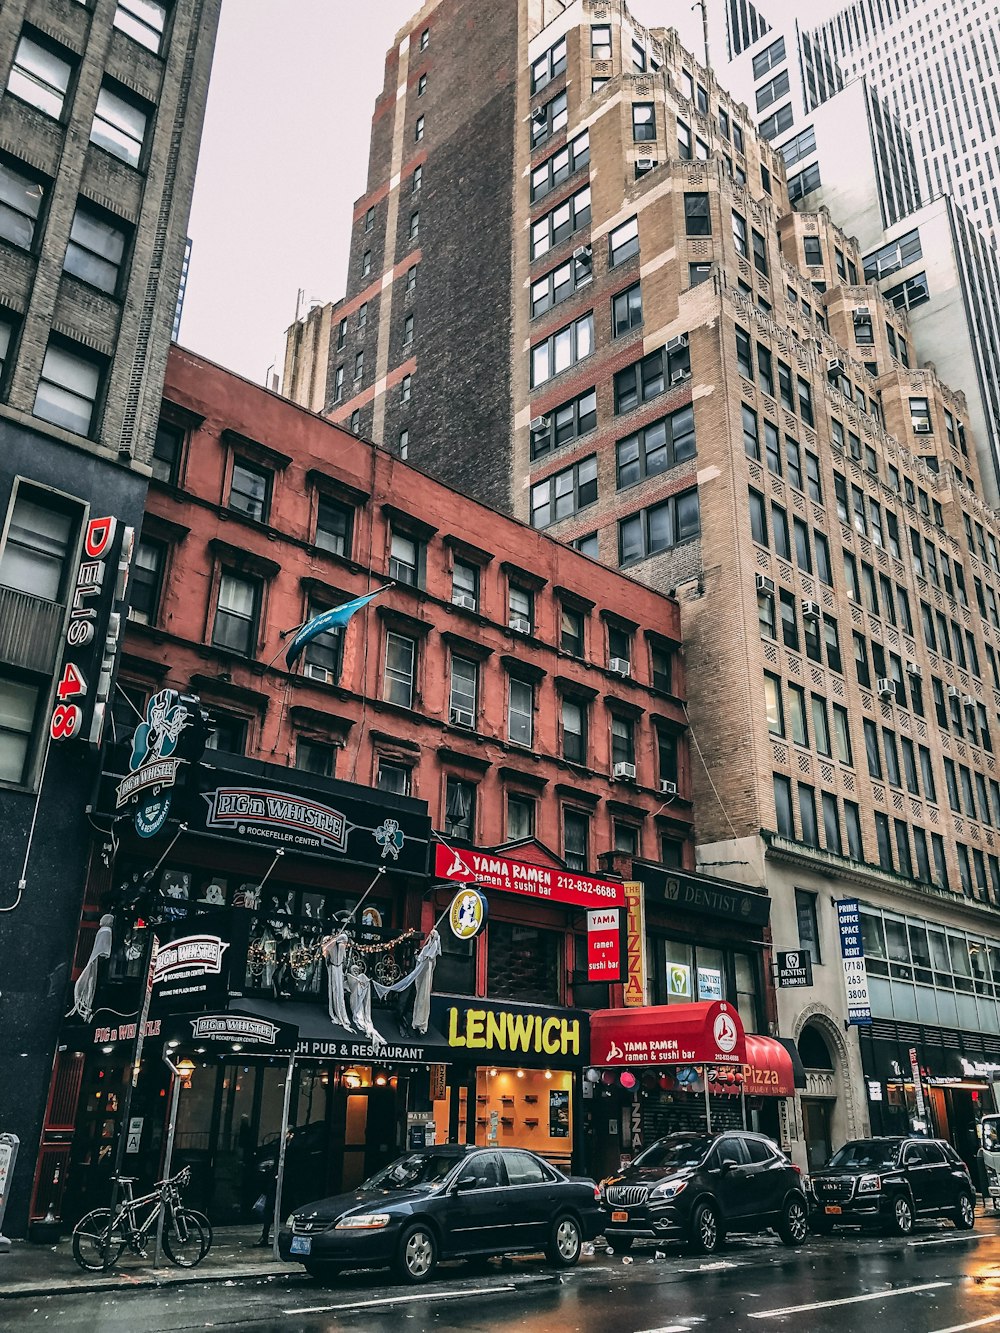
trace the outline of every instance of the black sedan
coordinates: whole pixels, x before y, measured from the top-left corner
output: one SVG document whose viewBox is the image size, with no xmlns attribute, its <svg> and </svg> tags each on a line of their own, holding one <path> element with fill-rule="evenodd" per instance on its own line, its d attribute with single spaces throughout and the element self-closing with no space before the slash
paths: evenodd
<svg viewBox="0 0 1000 1333">
<path fill-rule="evenodd" d="M 950 1217 L 959 1229 L 973 1229 L 975 1222 L 975 1195 L 968 1168 L 947 1141 L 922 1138 L 885 1137 L 848 1142 L 833 1155 L 827 1165 L 811 1174 L 809 1183 L 813 1201 L 810 1221 L 814 1232 L 829 1233 L 837 1225 L 872 1226 L 904 1236 L 911 1232 L 916 1218 Z"/>
<path fill-rule="evenodd" d="M 351 1192 L 297 1208 L 278 1235 L 282 1258 L 301 1262 L 312 1276 L 326 1278 L 345 1268 L 390 1266 L 398 1277 L 413 1284 L 429 1280 L 439 1260 L 543 1250 L 550 1263 L 563 1268 L 577 1263 L 583 1241 L 592 1239 L 604 1229 L 605 1216 L 594 1181 L 566 1176 L 541 1158 L 525 1150 L 442 1146 L 408 1153 Z"/>
</svg>

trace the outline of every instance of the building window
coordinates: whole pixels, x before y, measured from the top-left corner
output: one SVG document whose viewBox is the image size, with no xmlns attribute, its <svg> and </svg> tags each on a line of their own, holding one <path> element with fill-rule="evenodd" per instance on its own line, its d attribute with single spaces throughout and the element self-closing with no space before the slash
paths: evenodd
<svg viewBox="0 0 1000 1333">
<path fill-rule="evenodd" d="M 689 286 L 694 287 L 705 281 L 710 277 L 712 266 L 710 262 L 689 263 L 688 272 Z"/>
<path fill-rule="evenodd" d="M 556 306 L 592 280 L 592 263 L 589 256 L 571 258 L 532 283 L 530 290 L 530 312 L 532 318 Z"/>
<path fill-rule="evenodd" d="M 158 0 L 118 0 L 118 5 L 114 20 L 114 26 L 143 46 L 157 54 L 160 52 L 166 21 L 166 6 Z"/>
<path fill-rule="evenodd" d="M 537 424 L 533 424 L 530 433 L 532 459 L 540 457 L 554 449 L 594 429 L 597 425 L 596 390 L 592 388 L 582 395 L 551 410 L 539 419 Z"/>
<path fill-rule="evenodd" d="M 619 764 L 626 763 L 634 766 L 635 760 L 634 725 L 630 719 L 613 714 L 611 718 L 611 759 L 613 768 Z"/>
<path fill-rule="evenodd" d="M 377 789 L 390 792 L 402 796 L 409 796 L 411 792 L 411 770 L 409 766 L 386 759 L 379 756 L 378 765 L 375 785 Z"/>
<path fill-rule="evenodd" d="M 678 155 L 683 160 L 691 160 L 693 157 L 692 142 L 692 134 L 690 128 L 678 118 L 677 126 Z"/>
<path fill-rule="evenodd" d="M 608 625 L 608 652 L 609 662 L 617 660 L 631 665 L 632 659 L 632 635 L 630 631 L 615 625 Z"/>
<path fill-rule="evenodd" d="M 818 267 L 823 265 L 822 245 L 819 237 L 813 236 L 803 236 L 803 245 L 804 262 L 806 266 Z"/>
<path fill-rule="evenodd" d="M 508 590 L 508 623 L 510 628 L 516 629 L 520 632 L 530 633 L 533 629 L 533 620 L 534 600 L 532 591 L 519 585 L 511 583 Z"/>
<path fill-rule="evenodd" d="M 593 532 L 574 539 L 571 543 L 573 549 L 592 558 L 597 559 L 599 554 L 599 540 L 597 532 Z"/>
<path fill-rule="evenodd" d="M 296 745 L 295 768 L 317 776 L 332 777 L 335 771 L 335 748 L 331 745 L 304 738 L 299 738 Z"/>
<path fill-rule="evenodd" d="M 531 116 L 531 147 L 535 147 L 566 126 L 568 119 L 568 107 L 567 94 L 565 89 L 543 106 L 535 108 Z"/>
<path fill-rule="evenodd" d="M 349 424 L 350 432 L 356 435 L 360 432 L 360 409 L 355 409 L 351 414 Z"/>
<path fill-rule="evenodd" d="M 234 462 L 229 497 L 228 508 L 260 522 L 266 522 L 269 516 L 272 480 L 271 471 L 257 467 L 242 459 L 237 458 Z"/>
<path fill-rule="evenodd" d="M 90 137 L 92 142 L 132 166 L 138 166 L 141 158 L 149 116 L 146 108 L 112 91 L 104 84 L 100 91 Z"/>
<path fill-rule="evenodd" d="M 415 679 L 416 645 L 414 639 L 389 631 L 386 636 L 386 657 L 382 699 L 406 708 L 412 707 L 414 695 Z"/>
<path fill-rule="evenodd" d="M 75 544 L 76 526 L 74 515 L 66 509 L 53 506 L 46 493 L 24 486 L 18 489 L 9 522 L 6 542 L 0 562 L 0 586 L 11 588 L 48 601 L 57 602 L 64 596 L 68 554 Z"/>
<path fill-rule="evenodd" d="M 711 236 L 711 220 L 709 206 L 709 195 L 705 193 L 684 193 L 685 229 L 687 236 Z"/>
<path fill-rule="evenodd" d="M 477 716 L 478 678 L 478 664 L 473 661 L 453 655 L 451 662 L 451 672 L 449 706 L 449 719 L 452 724 L 471 728 L 475 726 Z"/>
<path fill-rule="evenodd" d="M 533 527 L 542 528 L 571 516 L 597 501 L 597 457 L 593 455 L 531 487 L 531 522 Z"/>
<path fill-rule="evenodd" d="M 413 171 L 411 179 L 411 193 L 417 193 L 422 187 L 423 168 L 422 164 L 418 164 Z"/>
<path fill-rule="evenodd" d="M 614 380 L 615 414 L 622 414 L 666 391 L 668 387 L 685 381 L 690 375 L 690 349 L 687 337 L 682 334 L 663 347 L 616 373 Z"/>
<path fill-rule="evenodd" d="M 475 829 L 475 806 L 476 789 L 473 783 L 449 776 L 446 781 L 445 833 L 447 837 L 473 842 Z"/>
<path fill-rule="evenodd" d="M 425 126 L 425 117 L 422 115 L 416 118 L 414 130 L 414 140 L 419 143 L 424 138 Z"/>
<path fill-rule="evenodd" d="M 582 659 L 584 655 L 585 643 L 585 616 L 581 610 L 564 604 L 561 606 L 559 647 L 560 651 Z"/>
<path fill-rule="evenodd" d="M 157 620 L 166 558 L 166 545 L 162 542 L 143 537 L 137 544 L 130 577 L 131 595 L 128 615 L 131 620 L 146 624 L 155 624 Z"/>
<path fill-rule="evenodd" d="M 696 455 L 693 407 L 689 405 L 668 416 L 652 423 L 640 431 L 618 442 L 617 447 L 617 485 L 619 489 L 632 485 L 645 477 L 655 475 Z"/>
<path fill-rule="evenodd" d="M 361 263 L 361 276 L 365 277 L 370 275 L 372 270 L 372 253 L 370 249 L 363 252 Z"/>
<path fill-rule="evenodd" d="M 782 134 L 792 126 L 794 118 L 791 103 L 787 103 L 776 111 L 761 119 L 758 128 L 761 137 L 770 141 Z"/>
<path fill-rule="evenodd" d="M 216 613 L 212 636 L 212 644 L 251 657 L 256 647 L 261 589 L 258 581 L 224 570 L 221 575 Z"/>
<path fill-rule="evenodd" d="M 792 810 L 791 785 L 790 779 L 780 774 L 773 774 L 773 786 L 776 820 L 776 830 L 780 835 L 790 838 L 795 838 Z"/>
<path fill-rule="evenodd" d="M 532 170 L 530 180 L 530 198 L 533 203 L 543 198 L 557 186 L 589 162 L 590 156 L 589 131 L 585 131 Z"/>
<path fill-rule="evenodd" d="M 35 400 L 34 411 L 36 416 L 81 435 L 89 435 L 93 429 L 96 406 L 102 379 L 102 369 L 95 361 L 55 343 L 50 343 L 46 351 Z"/>
<path fill-rule="evenodd" d="M 318 499 L 315 545 L 335 555 L 349 557 L 352 545 L 353 510 L 349 507 L 321 494 Z"/>
<path fill-rule="evenodd" d="M 619 521 L 619 560 L 622 567 L 660 551 L 671 548 L 699 535 L 700 529 L 698 493 L 695 487 Z"/>
<path fill-rule="evenodd" d="M 530 259 L 537 260 L 591 221 L 591 192 L 588 184 L 583 188 L 532 223 L 530 239 Z"/>
<path fill-rule="evenodd" d="M 176 484 L 178 479 L 185 432 L 182 428 L 160 419 L 157 427 L 151 464 L 153 476 L 164 483 L 172 485 Z"/>
<path fill-rule="evenodd" d="M 393 531 L 391 541 L 389 569 L 389 577 L 398 583 L 413 587 L 421 586 L 422 545 L 417 539 L 399 531 Z"/>
<path fill-rule="evenodd" d="M 567 46 L 566 37 L 559 39 L 547 52 L 533 62 L 531 69 L 531 94 L 539 91 L 560 74 L 565 71 L 567 63 Z"/>
<path fill-rule="evenodd" d="M 405 295 L 410 296 L 416 291 L 417 283 L 417 274 L 419 265 L 416 264 L 408 267 L 405 284 Z"/>
<path fill-rule="evenodd" d="M 220 752 L 241 755 L 246 753 L 249 727 L 247 719 L 225 713 L 213 711 L 211 718 L 212 730 L 206 743 L 206 748 Z"/>
<path fill-rule="evenodd" d="M 609 237 L 609 267 L 614 267 L 639 253 L 638 218 L 632 218 L 610 232 Z"/>
<path fill-rule="evenodd" d="M 799 949 L 809 951 L 813 963 L 822 964 L 817 913 L 817 894 L 795 888 L 795 902 Z"/>
<path fill-rule="evenodd" d="M 734 244 L 737 254 L 744 258 L 748 258 L 749 251 L 747 225 L 744 217 L 734 210 L 732 214 L 732 225 Z"/>
<path fill-rule="evenodd" d="M 651 679 L 653 688 L 663 693 L 669 694 L 673 693 L 673 652 L 665 646 L 653 643 L 650 650 Z"/>
<path fill-rule="evenodd" d="M 8 91 L 55 119 L 61 117 L 73 67 L 69 60 L 60 56 L 52 46 L 41 44 L 23 33 L 17 48 L 8 82 Z"/>
<path fill-rule="evenodd" d="M 414 317 L 411 313 L 404 317 L 402 336 L 402 344 L 403 348 L 408 348 L 412 346 L 414 333 Z"/>
<path fill-rule="evenodd" d="M 368 319 L 368 302 L 363 302 L 358 309 L 357 326 L 359 330 L 366 327 Z"/>
<path fill-rule="evenodd" d="M 562 702 L 562 752 L 565 760 L 585 766 L 587 759 L 587 711 L 585 703 L 569 698 L 564 698 Z"/>
<path fill-rule="evenodd" d="M 789 90 L 789 76 L 787 68 L 756 89 L 756 108 L 759 114 L 781 97 L 785 96 Z"/>
<path fill-rule="evenodd" d="M 452 603 L 474 611 L 479 608 L 479 567 L 469 562 L 455 559 L 452 575 Z"/>
<path fill-rule="evenodd" d="M 654 103 L 632 103 L 632 119 L 633 141 L 637 142 L 656 141 L 656 127 Z"/>
<path fill-rule="evenodd" d="M 819 188 L 821 184 L 820 168 L 818 163 L 813 163 L 802 171 L 788 178 L 789 202 L 795 202 Z M 788 125 L 791 123 L 791 115 L 789 107 Z"/>
<path fill-rule="evenodd" d="M 407 403 L 410 401 L 412 389 L 412 374 L 408 373 L 401 378 L 400 385 L 400 403 Z"/>
<path fill-rule="evenodd" d="M 764 674 L 765 710 L 769 732 L 774 735 L 785 736 L 785 728 L 784 715 L 779 678 L 768 673 Z"/>
<path fill-rule="evenodd" d="M 508 738 L 512 743 L 531 748 L 533 739 L 534 688 L 532 684 L 514 677 L 510 677 L 508 699 Z"/>
<path fill-rule="evenodd" d="M 754 266 L 758 273 L 765 277 L 769 274 L 765 237 L 756 230 L 752 230 L 751 239 Z"/>
<path fill-rule="evenodd" d="M 333 393 L 333 401 L 335 404 L 340 403 L 343 399 L 344 393 L 345 367 L 341 365 L 336 368 L 335 373 Z"/>
<path fill-rule="evenodd" d="M 610 25 L 591 25 L 591 59 L 599 61 L 610 61 L 612 57 L 612 41 Z"/>
<path fill-rule="evenodd" d="M 364 351 L 362 350 L 357 352 L 355 356 L 354 373 L 353 379 L 356 384 L 362 380 L 364 372 Z"/>
<path fill-rule="evenodd" d="M 408 456 L 408 429 L 404 428 L 399 433 L 397 444 L 397 449 L 400 459 L 406 460 Z"/>
<path fill-rule="evenodd" d="M 410 214 L 408 236 L 410 241 L 417 239 L 419 232 L 419 227 L 420 215 L 419 210 L 415 210 Z"/>
<path fill-rule="evenodd" d="M 368 233 L 372 231 L 374 227 L 375 215 L 375 209 L 374 206 L 367 208 L 364 219 L 364 232 Z"/>
<path fill-rule="evenodd" d="M 507 800 L 507 841 L 520 841 L 532 838 L 535 832 L 535 800 L 522 794 L 509 794 Z"/>
<path fill-rule="evenodd" d="M 64 270 L 107 293 L 114 294 L 118 288 L 127 235 L 122 228 L 104 219 L 88 207 L 78 205 L 73 221 L 64 260 Z"/>
<path fill-rule="evenodd" d="M 424 29 L 421 34 L 419 44 L 419 49 L 421 52 L 427 49 L 429 44 L 429 29 Z"/>
<path fill-rule="evenodd" d="M 564 809 L 563 824 L 564 859 L 569 870 L 586 871 L 588 865 L 589 819 L 587 814 L 569 809 Z"/>
<path fill-rule="evenodd" d="M 594 323 L 593 312 L 589 312 L 533 347 L 531 353 L 531 371 L 532 387 L 538 387 L 589 356 L 594 349 Z"/>
<path fill-rule="evenodd" d="M 22 173 L 0 160 L 0 237 L 26 250 L 31 250 L 42 203 L 44 198 L 45 188 L 40 180 Z"/>
<path fill-rule="evenodd" d="M 426 92 L 428 77 L 426 73 L 422 73 L 418 78 L 416 93 L 417 97 L 422 97 Z"/>
</svg>

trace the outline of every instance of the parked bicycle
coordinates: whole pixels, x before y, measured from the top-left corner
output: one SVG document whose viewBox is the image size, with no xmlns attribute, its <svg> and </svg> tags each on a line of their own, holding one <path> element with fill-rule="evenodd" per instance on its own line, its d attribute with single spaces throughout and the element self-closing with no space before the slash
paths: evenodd
<svg viewBox="0 0 1000 1333">
<path fill-rule="evenodd" d="M 162 1241 L 164 1251 L 171 1262 L 180 1267 L 194 1267 L 206 1256 L 212 1243 L 212 1232 L 207 1217 L 183 1206 L 180 1190 L 190 1182 L 190 1168 L 184 1167 L 174 1178 L 158 1182 L 148 1194 L 133 1198 L 134 1178 L 120 1177 L 119 1182 L 126 1193 L 113 1218 L 109 1208 L 95 1209 L 82 1218 L 74 1230 L 72 1246 L 75 1260 L 84 1270 L 105 1271 L 115 1264 L 126 1247 L 135 1255 L 146 1259 L 150 1242 L 155 1240 L 157 1222 L 162 1206 L 164 1219 Z"/>
</svg>

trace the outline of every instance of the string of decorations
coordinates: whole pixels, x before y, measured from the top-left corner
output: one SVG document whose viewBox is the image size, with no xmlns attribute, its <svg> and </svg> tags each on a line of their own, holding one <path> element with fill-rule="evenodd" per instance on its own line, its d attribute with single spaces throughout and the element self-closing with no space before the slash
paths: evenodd
<svg viewBox="0 0 1000 1333">
<path fill-rule="evenodd" d="M 275 962 L 274 946 L 278 941 L 262 937 L 251 941 L 248 947 L 247 958 L 248 973 L 254 977 L 260 976 L 269 964 Z M 369 956 L 390 953 L 398 947 L 419 937 L 422 932 L 410 927 L 391 940 L 368 944 L 360 944 L 352 941 L 349 947 L 349 953 Z M 322 959 L 322 938 L 311 943 L 300 942 L 290 950 L 288 961 L 293 971 L 303 971 Z"/>
</svg>

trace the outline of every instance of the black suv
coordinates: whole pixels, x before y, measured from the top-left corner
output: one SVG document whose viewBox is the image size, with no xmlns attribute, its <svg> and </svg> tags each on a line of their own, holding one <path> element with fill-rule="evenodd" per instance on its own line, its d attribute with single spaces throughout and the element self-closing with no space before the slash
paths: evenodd
<svg viewBox="0 0 1000 1333">
<path fill-rule="evenodd" d="M 887 1137 L 847 1142 L 823 1168 L 812 1173 L 808 1184 L 812 1197 L 811 1228 L 818 1233 L 829 1233 L 836 1225 L 875 1225 L 893 1234 L 908 1235 L 916 1218 L 949 1216 L 960 1230 L 970 1230 L 975 1225 L 975 1194 L 968 1168 L 947 1141 L 922 1138 Z"/>
<path fill-rule="evenodd" d="M 694 1250 L 704 1253 L 714 1253 L 728 1232 L 759 1232 L 773 1227 L 786 1245 L 800 1245 L 808 1232 L 808 1205 L 798 1169 L 765 1136 L 739 1131 L 714 1134 L 676 1133 L 655 1142 L 620 1173 L 601 1182 L 602 1199 L 610 1215 L 604 1233 L 614 1252 L 627 1252 L 635 1239 L 685 1239 Z"/>
</svg>

